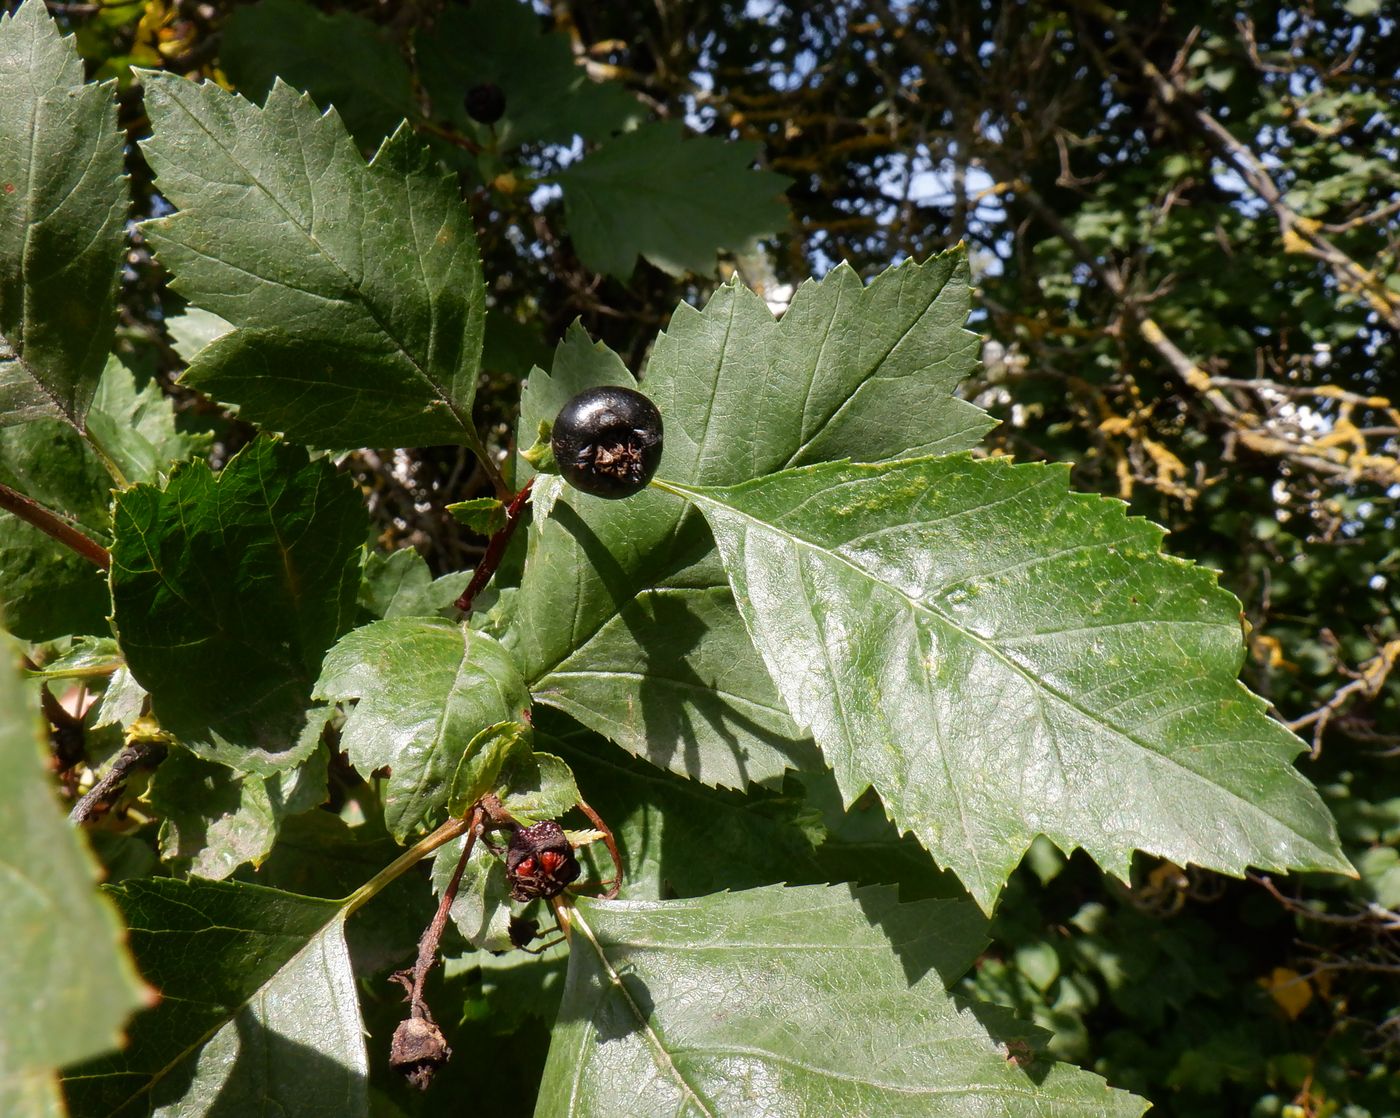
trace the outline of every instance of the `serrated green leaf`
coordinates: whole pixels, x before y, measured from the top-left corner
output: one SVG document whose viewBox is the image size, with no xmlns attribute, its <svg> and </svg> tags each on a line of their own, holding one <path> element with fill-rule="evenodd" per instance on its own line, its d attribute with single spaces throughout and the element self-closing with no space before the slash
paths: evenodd
<svg viewBox="0 0 1400 1118">
<path fill-rule="evenodd" d="M 788 220 L 787 206 L 778 198 L 790 179 L 772 172 L 750 169 L 760 146 L 753 141 L 727 141 L 705 136 L 686 136 L 684 126 L 678 121 L 658 121 L 611 140 L 557 176 L 564 193 L 566 222 L 579 259 L 590 269 L 628 279 L 639 255 L 667 273 L 713 275 L 718 249 L 742 249 L 756 238 L 782 231 Z"/>
<path fill-rule="evenodd" d="M 153 379 L 138 390 L 134 374 L 117 357 L 110 357 L 97 388 L 88 418 L 89 428 L 104 450 L 115 462 L 128 482 L 155 482 L 168 471 L 173 463 L 206 454 L 212 441 L 208 434 L 191 434 L 177 430 L 173 405 Z"/>
<path fill-rule="evenodd" d="M 1029 1068 L 1007 1058 L 1006 1041 L 1027 1035 L 1003 1011 L 958 1003 L 947 990 L 981 950 L 986 930 L 973 905 L 952 900 L 896 904 L 893 889 L 809 886 L 768 888 L 682 901 L 578 901 L 567 981 L 536 1110 L 538 1118 L 746 1117 L 761 1113 L 822 1115 L 826 1118 L 943 1115 L 1079 1118 L 1140 1115 L 1147 1104 L 1078 1069 L 1037 1059 Z"/>
<path fill-rule="evenodd" d="M 0 771 L 0 810 L 5 838 L 0 864 L 5 896 L 0 910 L 0 1030 L 0 1100 L 12 1092 L 28 1098 L 42 1095 L 39 1079 L 66 1062 L 87 1058 L 117 1045 L 126 1016 L 144 1002 L 143 991 L 121 942 L 122 926 L 110 904 L 97 896 L 98 867 L 79 834 L 65 823 L 46 769 L 47 749 L 34 690 L 21 685 L 17 671 L 19 651 L 7 634 L 0 630 Z"/>
<path fill-rule="evenodd" d="M 532 736 L 529 726 L 513 720 L 498 723 L 484 729 L 474 737 L 463 754 L 452 777 L 447 810 L 454 816 L 465 816 L 483 795 L 498 790 L 502 770 L 514 753 L 529 755 Z"/>
<path fill-rule="evenodd" d="M 390 619 L 402 617 L 436 617 L 452 606 L 466 580 L 463 576 L 434 580 L 426 563 L 413 547 L 408 547 L 386 554 L 375 551 L 369 552 L 366 558 L 358 599 L 360 607 L 375 618 Z"/>
<path fill-rule="evenodd" d="M 321 750 L 294 768 L 266 777 L 239 773 L 176 748 L 162 762 L 151 780 L 148 796 L 152 807 L 161 815 L 160 850 L 162 859 L 175 865 L 178 871 L 209 879 L 222 880 L 244 863 L 259 865 L 272 848 L 283 819 L 318 806 L 327 796 L 327 755 Z"/>
<path fill-rule="evenodd" d="M 559 757 L 543 752 L 529 754 L 517 754 L 508 760 L 502 771 L 500 781 L 505 790 L 501 798 L 504 806 L 516 819 L 525 824 L 557 819 L 577 804 L 581 796 L 569 765 Z"/>
<path fill-rule="evenodd" d="M 277 77 L 310 94 L 323 109 L 333 105 L 361 146 L 375 147 L 405 119 L 418 116 L 411 76 L 398 48 L 372 22 L 346 11 L 327 15 L 299 0 L 264 0 L 258 4 L 237 7 L 222 27 L 221 66 L 238 89 L 250 99 L 262 101 Z"/>
<path fill-rule="evenodd" d="M 386 824 L 399 840 L 435 821 L 447 802 L 452 778 L 462 757 L 482 728 L 519 718 L 529 705 L 529 694 L 509 653 L 493 637 L 447 621 L 421 617 L 374 622 L 348 633 L 326 656 L 314 695 L 334 703 L 358 700 L 343 726 L 341 742 L 354 765 L 365 775 L 384 767 L 391 769 L 384 797 Z"/>
<path fill-rule="evenodd" d="M 203 461 L 177 466 L 164 489 L 140 484 L 117 496 L 111 579 L 115 621 L 121 647 L 134 677 L 150 693 L 153 712 L 162 726 L 200 756 L 264 777 L 303 759 L 315 748 L 318 729 L 307 734 L 306 713 L 323 654 L 352 622 L 359 577 L 359 551 L 367 530 L 366 513 L 354 484 L 326 460 L 310 461 L 302 449 L 260 438 L 234 456 L 217 476 Z"/>
<path fill-rule="evenodd" d="M 492 536 L 507 524 L 506 507 L 503 502 L 495 498 L 483 497 L 447 504 L 444 509 L 455 519 L 472 531 L 485 536 Z"/>
<path fill-rule="evenodd" d="M 129 727 L 142 713 L 149 694 L 132 677 L 129 669 L 123 664 L 109 678 L 97 707 L 92 725 L 95 730 L 109 726 Z"/>
<path fill-rule="evenodd" d="M 468 7 L 445 8 L 430 32 L 419 34 L 414 42 L 420 75 L 433 101 L 434 117 L 508 150 L 530 141 L 567 141 L 577 134 L 587 139 L 600 139 L 646 117 L 642 104 L 620 84 L 594 82 L 576 61 L 567 34 L 542 32 L 540 19 L 530 6 L 514 0 L 476 0 Z M 478 125 L 467 116 L 463 102 L 465 90 L 488 81 L 497 85 L 505 95 L 505 113 L 492 127 Z"/>
<path fill-rule="evenodd" d="M 242 418 L 317 446 L 416 446 L 476 441 L 471 415 L 483 334 L 484 290 L 471 215 L 451 180 L 434 169 L 425 149 L 403 128 L 387 141 L 367 167 L 335 113 L 320 114 L 310 100 L 277 81 L 262 109 L 210 82 L 200 85 L 164 73 L 143 75 L 154 136 L 142 146 L 158 175 L 158 188 L 181 212 L 143 225 L 160 259 L 175 275 L 174 290 L 235 326 L 194 355 L 183 381 L 237 408 Z"/>
<path fill-rule="evenodd" d="M 219 316 L 196 307 L 187 307 L 181 314 L 166 316 L 164 325 L 172 340 L 172 347 L 180 358 L 188 364 L 199 351 L 234 328 L 231 324 Z"/>
<path fill-rule="evenodd" d="M 15 635 L 32 642 L 56 639 L 70 634 L 107 635 L 110 604 L 105 575 L 90 561 L 14 515 L 0 511 L 0 615 Z M 110 530 L 107 510 L 112 482 L 106 471 L 78 433 L 63 420 L 39 419 L 20 426 L 0 427 L 0 481 L 71 520 L 74 526 L 100 543 L 106 544 Z"/>
<path fill-rule="evenodd" d="M 253 1114 L 271 1111 L 313 1118 L 367 1116 L 367 1062 L 354 977 L 344 942 L 344 905 L 244 884 L 156 879 L 127 882 L 110 890 L 129 922 L 131 946 L 146 977 L 162 992 L 161 1004 L 134 1018 L 123 1052 L 67 1070 L 64 1083 L 72 1113 L 116 1118 L 152 1114 Z"/>
<path fill-rule="evenodd" d="M 0 427 L 46 416 L 60 417 L 81 431 L 109 348 L 116 319 L 116 295 L 128 198 L 123 176 L 122 132 L 118 129 L 112 83 L 84 84 L 83 66 L 70 38 L 63 38 L 42 2 L 27 0 L 11 15 L 0 15 Z"/>
<path fill-rule="evenodd" d="M 788 706 L 822 746 L 848 804 L 873 785 L 900 829 L 912 831 L 987 909 L 1037 833 L 1068 851 L 1079 848 L 1125 880 L 1134 849 L 1239 876 L 1247 866 L 1348 871 L 1329 812 L 1290 761 L 1303 746 L 1235 680 L 1243 658 L 1238 602 L 1207 571 L 1160 555 L 1161 528 L 1124 515 L 1122 503 L 1068 492 L 1068 468 L 954 456 L 866 466 L 837 463 L 789 471 L 730 488 L 684 488 L 710 521 L 747 626 Z"/>
<path fill-rule="evenodd" d="M 719 289 L 702 312 L 682 305 L 655 346 L 642 387 L 663 413 L 666 443 L 659 476 L 696 483 L 727 484 L 830 456 L 877 460 L 970 448 L 991 424 L 983 412 L 951 394 L 976 361 L 977 340 L 962 327 L 970 304 L 966 262 L 961 251 L 888 270 L 866 287 L 849 267 L 840 266 L 819 283 L 803 283 L 780 322 L 755 293 L 731 284 Z M 745 633 L 707 527 L 671 496 L 653 489 L 614 503 L 568 491 L 546 521 L 537 516 L 509 640 L 538 700 L 565 711 L 639 756 L 706 783 L 733 786 L 776 779 L 786 768 L 811 766 L 812 757 Z M 533 372 L 522 398 L 521 432 L 532 432 L 574 393 L 594 384 L 631 384 L 621 360 L 574 327 L 556 353 L 552 375 Z"/>
<path fill-rule="evenodd" d="M 116 641 L 110 638 L 80 637 L 74 639 L 66 652 L 51 660 L 46 661 L 41 667 L 27 672 L 28 676 L 48 679 L 86 679 L 113 674 L 123 663 Z"/>
</svg>

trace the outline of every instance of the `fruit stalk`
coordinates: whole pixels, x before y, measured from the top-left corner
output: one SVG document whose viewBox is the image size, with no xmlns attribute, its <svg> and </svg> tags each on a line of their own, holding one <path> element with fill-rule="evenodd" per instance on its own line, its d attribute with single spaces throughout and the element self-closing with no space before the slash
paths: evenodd
<svg viewBox="0 0 1400 1118">
<path fill-rule="evenodd" d="M 529 499 L 534 481 L 532 477 L 514 496 L 507 507 L 505 525 L 491 537 L 486 550 L 465 590 L 455 603 L 456 608 L 464 612 L 469 612 L 475 598 L 487 584 L 499 565 Z"/>
</svg>

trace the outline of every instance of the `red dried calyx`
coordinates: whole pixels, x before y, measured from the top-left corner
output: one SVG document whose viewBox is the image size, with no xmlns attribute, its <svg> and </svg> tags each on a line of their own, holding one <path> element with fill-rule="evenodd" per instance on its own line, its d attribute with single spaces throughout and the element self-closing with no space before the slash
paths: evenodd
<svg viewBox="0 0 1400 1118">
<path fill-rule="evenodd" d="M 556 896 L 581 875 L 581 869 L 570 843 L 562 828 L 556 822 L 546 821 L 529 827 L 517 828 L 511 838 L 506 856 L 507 875 L 512 888 L 512 899 L 522 902 Z"/>
</svg>

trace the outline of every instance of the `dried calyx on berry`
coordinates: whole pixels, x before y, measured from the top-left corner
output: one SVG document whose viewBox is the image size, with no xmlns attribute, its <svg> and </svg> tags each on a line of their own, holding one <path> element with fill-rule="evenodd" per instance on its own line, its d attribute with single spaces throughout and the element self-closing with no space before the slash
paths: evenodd
<svg viewBox="0 0 1400 1118">
<path fill-rule="evenodd" d="M 506 104 L 504 91 L 493 82 L 484 82 L 469 88 L 464 97 L 464 105 L 467 115 L 473 120 L 482 124 L 491 125 L 500 120 L 504 113 Z"/>
<path fill-rule="evenodd" d="M 512 835 L 506 854 L 506 870 L 513 900 L 522 902 L 556 896 L 569 884 L 579 877 L 581 869 L 572 847 L 562 828 L 556 822 L 546 821 L 527 827 L 517 828 Z"/>
<path fill-rule="evenodd" d="M 550 444 L 558 470 L 568 483 L 588 494 L 611 499 L 629 496 L 646 487 L 659 465 L 663 447 L 661 414 L 645 395 L 627 387 L 601 386 L 585 390 L 566 402 L 553 423 Z"/>
</svg>

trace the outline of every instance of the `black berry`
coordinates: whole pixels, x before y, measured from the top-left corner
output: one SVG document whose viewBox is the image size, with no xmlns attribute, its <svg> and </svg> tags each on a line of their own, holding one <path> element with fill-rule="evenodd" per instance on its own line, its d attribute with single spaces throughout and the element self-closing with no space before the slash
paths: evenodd
<svg viewBox="0 0 1400 1118">
<path fill-rule="evenodd" d="M 609 499 L 625 498 L 645 488 L 657 469 L 662 453 L 662 419 L 655 405 L 641 393 L 624 387 L 604 386 L 584 390 L 565 404 L 554 421 L 550 444 L 560 473 L 572 485 L 586 493 Z"/>
<path fill-rule="evenodd" d="M 512 887 L 512 898 L 521 902 L 556 896 L 580 875 L 581 869 L 563 829 L 556 822 L 546 821 L 529 827 L 517 828 L 510 841 L 506 856 L 507 877 Z"/>
<path fill-rule="evenodd" d="M 464 98 L 465 111 L 470 118 L 478 123 L 490 125 L 500 120 L 504 113 L 506 104 L 504 91 L 493 82 L 484 82 L 468 89 Z"/>
</svg>

